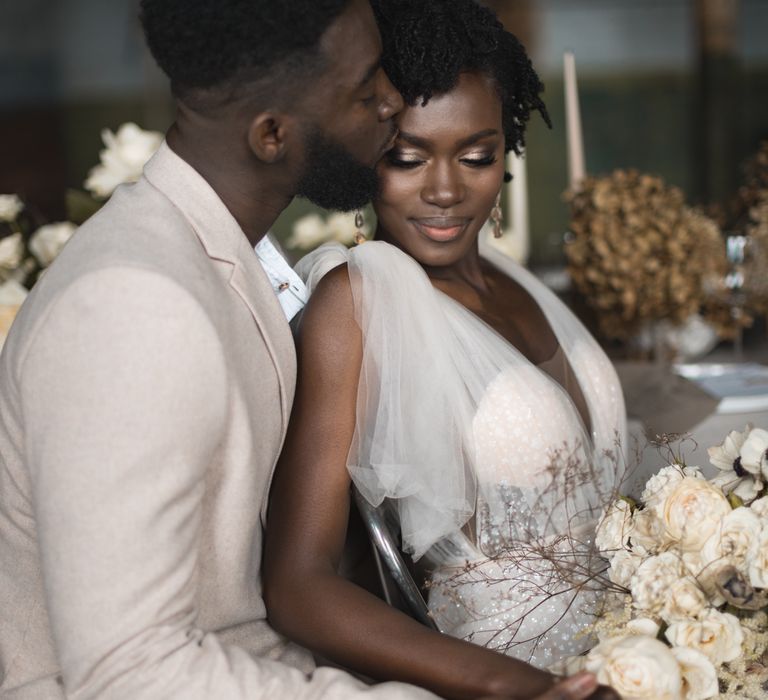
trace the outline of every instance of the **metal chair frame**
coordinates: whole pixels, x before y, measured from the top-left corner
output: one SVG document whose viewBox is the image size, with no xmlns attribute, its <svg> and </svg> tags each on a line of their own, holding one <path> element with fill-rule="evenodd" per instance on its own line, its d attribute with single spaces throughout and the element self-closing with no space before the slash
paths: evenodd
<svg viewBox="0 0 768 700">
<path fill-rule="evenodd" d="M 439 630 L 430 614 L 426 603 L 407 566 L 399 549 L 397 538 L 387 520 L 386 510 L 383 504 L 377 507 L 373 506 L 353 487 L 354 499 L 369 535 L 384 595 L 388 604 L 393 605 L 392 595 L 389 590 L 386 574 L 388 573 L 394 582 L 412 617 L 431 629 Z"/>
</svg>

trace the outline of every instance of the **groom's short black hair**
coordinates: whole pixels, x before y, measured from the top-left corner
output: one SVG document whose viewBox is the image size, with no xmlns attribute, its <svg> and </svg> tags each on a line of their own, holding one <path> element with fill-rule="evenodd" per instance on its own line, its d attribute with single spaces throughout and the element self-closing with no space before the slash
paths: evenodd
<svg viewBox="0 0 768 700">
<path fill-rule="evenodd" d="M 405 102 L 412 106 L 418 101 L 425 105 L 432 96 L 446 93 L 455 87 L 462 72 L 476 71 L 488 75 L 495 80 L 502 102 L 506 149 L 519 153 L 525 144 L 524 137 L 525 127 L 532 111 L 538 111 L 547 124 L 551 125 L 547 110 L 540 96 L 543 86 L 519 40 L 504 28 L 492 11 L 472 0 L 371 0 L 383 41 L 382 64 L 391 81 L 403 96 Z"/>
<path fill-rule="evenodd" d="M 249 84 L 258 83 L 278 86 L 282 89 L 293 87 L 322 68 L 323 61 L 318 49 L 321 36 L 349 4 L 351 0 L 141 0 L 141 19 L 148 45 L 157 63 L 170 79 L 172 91 L 176 97 L 196 103 L 218 101 L 234 96 Z"/>
</svg>

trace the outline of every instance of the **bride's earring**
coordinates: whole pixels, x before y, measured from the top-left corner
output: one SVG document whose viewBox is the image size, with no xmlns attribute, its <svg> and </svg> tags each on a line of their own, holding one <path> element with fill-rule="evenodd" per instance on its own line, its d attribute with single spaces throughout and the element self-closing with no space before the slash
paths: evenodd
<svg viewBox="0 0 768 700">
<path fill-rule="evenodd" d="M 493 224 L 493 236 L 497 239 L 502 237 L 502 221 L 501 198 L 501 191 L 498 192 L 493 208 L 491 211 L 490 218 Z"/>
<path fill-rule="evenodd" d="M 355 214 L 355 226 L 357 230 L 354 237 L 354 241 L 356 245 L 358 245 L 368 240 L 367 239 L 363 230 L 364 223 L 364 218 L 363 214 L 361 210 L 357 210 Z"/>
</svg>

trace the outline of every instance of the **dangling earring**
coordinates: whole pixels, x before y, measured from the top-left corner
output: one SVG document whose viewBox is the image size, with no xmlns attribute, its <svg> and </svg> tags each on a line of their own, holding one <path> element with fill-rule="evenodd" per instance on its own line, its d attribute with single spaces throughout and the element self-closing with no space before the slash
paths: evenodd
<svg viewBox="0 0 768 700">
<path fill-rule="evenodd" d="M 354 241 L 356 245 L 360 244 L 367 241 L 367 239 L 363 230 L 364 223 L 364 218 L 363 214 L 361 210 L 357 210 L 355 214 L 355 218 L 354 222 L 357 230 L 354 237 Z"/>
<path fill-rule="evenodd" d="M 501 191 L 498 192 L 493 208 L 491 211 L 490 218 L 493 224 L 493 236 L 497 239 L 502 237 L 502 221 L 501 198 Z"/>
</svg>

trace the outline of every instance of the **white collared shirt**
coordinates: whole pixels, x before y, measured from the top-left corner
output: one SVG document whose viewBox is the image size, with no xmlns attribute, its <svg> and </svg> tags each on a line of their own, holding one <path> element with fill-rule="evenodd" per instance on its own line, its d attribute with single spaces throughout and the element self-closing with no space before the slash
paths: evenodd
<svg viewBox="0 0 768 700">
<path fill-rule="evenodd" d="M 255 251 L 260 263 L 265 271 L 286 317 L 289 322 L 306 304 L 308 297 L 307 289 L 303 282 L 294 271 L 270 238 L 268 233 L 255 247 Z"/>
</svg>

